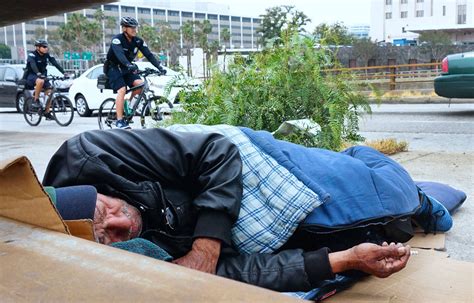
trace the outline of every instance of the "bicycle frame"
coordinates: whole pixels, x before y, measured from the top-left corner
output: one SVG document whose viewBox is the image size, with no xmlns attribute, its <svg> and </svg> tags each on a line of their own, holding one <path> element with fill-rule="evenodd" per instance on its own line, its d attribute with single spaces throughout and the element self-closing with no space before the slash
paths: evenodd
<svg viewBox="0 0 474 303">
<path fill-rule="evenodd" d="M 51 88 L 46 89 L 42 89 L 42 91 L 44 95 L 44 97 L 47 97 L 46 102 L 45 101 L 43 105 L 42 103 L 43 109 L 44 109 L 48 107 L 55 96 L 59 95 L 63 95 L 59 92 L 58 93 L 57 85 L 57 81 L 61 80 L 62 78 L 52 76 L 54 77 L 50 78 L 51 82 Z M 27 92 L 27 96 L 25 96 L 26 98 L 30 97 L 34 97 L 34 89 L 25 89 Z M 47 95 L 46 96 L 46 91 L 50 90 L 49 91 L 51 92 Z"/>
<path fill-rule="evenodd" d="M 148 79 L 148 75 L 144 75 L 143 77 L 144 79 L 143 83 L 144 83 L 138 96 L 134 97 L 136 98 L 136 102 L 133 104 L 132 109 L 130 114 L 128 116 L 124 111 L 124 116 L 127 121 L 130 122 L 133 118 L 140 104 L 144 103 L 144 107 L 150 101 L 155 101 L 160 99 L 160 97 L 155 95 L 155 93 L 150 87 L 150 83 Z M 126 95 L 134 90 L 135 89 L 131 88 L 126 91 Z M 147 96 L 150 94 L 152 96 Z"/>
</svg>

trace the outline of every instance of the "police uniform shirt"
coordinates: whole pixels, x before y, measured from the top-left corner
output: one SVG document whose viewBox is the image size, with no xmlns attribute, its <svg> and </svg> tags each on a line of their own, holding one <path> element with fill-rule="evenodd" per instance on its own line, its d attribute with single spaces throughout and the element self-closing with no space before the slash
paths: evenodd
<svg viewBox="0 0 474 303">
<path fill-rule="evenodd" d="M 115 65 L 125 67 L 128 65 L 130 65 L 137 55 L 139 49 L 143 54 L 158 70 L 163 70 L 159 62 L 151 52 L 148 47 L 145 41 L 138 37 L 133 37 L 130 42 L 126 37 L 124 33 L 114 36 L 111 42 L 111 45 L 107 54 L 107 59 L 111 61 Z"/>
<path fill-rule="evenodd" d="M 29 53 L 27 59 L 27 66 L 26 66 L 28 75 L 29 74 L 33 74 L 37 75 L 39 73 L 46 76 L 47 72 L 47 69 L 48 61 L 56 67 L 60 72 L 64 74 L 64 70 L 63 69 L 56 60 L 55 58 L 48 53 L 42 54 L 44 55 L 39 54 L 39 52 L 35 50 L 35 51 Z"/>
</svg>

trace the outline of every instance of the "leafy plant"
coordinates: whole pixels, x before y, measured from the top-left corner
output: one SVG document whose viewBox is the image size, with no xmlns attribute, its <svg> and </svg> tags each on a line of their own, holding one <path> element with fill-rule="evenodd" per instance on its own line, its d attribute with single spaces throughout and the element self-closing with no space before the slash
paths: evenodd
<svg viewBox="0 0 474 303">
<path fill-rule="evenodd" d="M 185 111 L 174 113 L 172 123 L 231 124 L 270 131 L 276 130 L 283 121 L 301 119 L 309 119 L 321 125 L 321 132 L 313 139 L 299 134 L 283 138 L 296 143 L 339 150 L 344 141 L 358 141 L 362 139 L 358 133 L 358 122 L 360 110 L 370 112 L 367 98 L 358 93 L 358 90 L 350 75 L 344 73 L 334 74 L 327 74 L 323 72 L 329 62 L 334 65 L 335 60 L 327 57 L 332 55 L 326 50 L 315 49 L 313 39 L 300 37 L 296 31 L 289 29 L 282 34 L 282 43 L 266 49 L 250 58 L 237 56 L 226 72 L 214 70 L 212 78 L 206 81 L 202 89 L 181 96 L 181 102 Z"/>
</svg>

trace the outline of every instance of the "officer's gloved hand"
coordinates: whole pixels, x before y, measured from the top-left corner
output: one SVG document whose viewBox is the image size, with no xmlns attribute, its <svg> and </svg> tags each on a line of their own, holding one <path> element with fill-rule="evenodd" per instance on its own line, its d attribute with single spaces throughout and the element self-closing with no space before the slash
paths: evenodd
<svg viewBox="0 0 474 303">
<path fill-rule="evenodd" d="M 127 71 L 132 73 L 136 73 L 134 72 L 138 71 L 138 66 L 135 64 L 130 64 L 128 65 L 127 66 Z"/>
<path fill-rule="evenodd" d="M 159 69 L 159 70 L 161 74 L 162 75 L 166 75 L 167 71 L 166 69 L 162 68 Z"/>
</svg>

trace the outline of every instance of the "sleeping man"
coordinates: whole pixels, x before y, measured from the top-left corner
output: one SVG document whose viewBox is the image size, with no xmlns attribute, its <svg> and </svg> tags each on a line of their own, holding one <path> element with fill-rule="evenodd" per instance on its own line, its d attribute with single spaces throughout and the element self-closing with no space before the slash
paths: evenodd
<svg viewBox="0 0 474 303">
<path fill-rule="evenodd" d="M 93 218 L 97 242 L 108 244 L 140 238 L 151 242 L 171 257 L 176 264 L 278 291 L 304 291 L 314 288 L 321 280 L 332 279 L 338 273 L 355 270 L 381 277 L 386 277 L 404 268 L 410 256 L 410 247 L 398 243 L 407 241 L 413 234 L 411 220 L 428 231 L 447 231 L 452 225 L 452 218 L 442 205 L 419 190 L 406 171 L 391 159 L 368 147 L 353 147 L 341 153 L 301 146 L 273 139 L 270 133 L 229 126 L 176 125 L 168 129 L 93 131 L 83 133 L 66 141 L 52 157 L 44 177 L 43 185 L 76 192 L 75 199 L 58 199 L 58 209 L 64 219 Z"/>
</svg>

